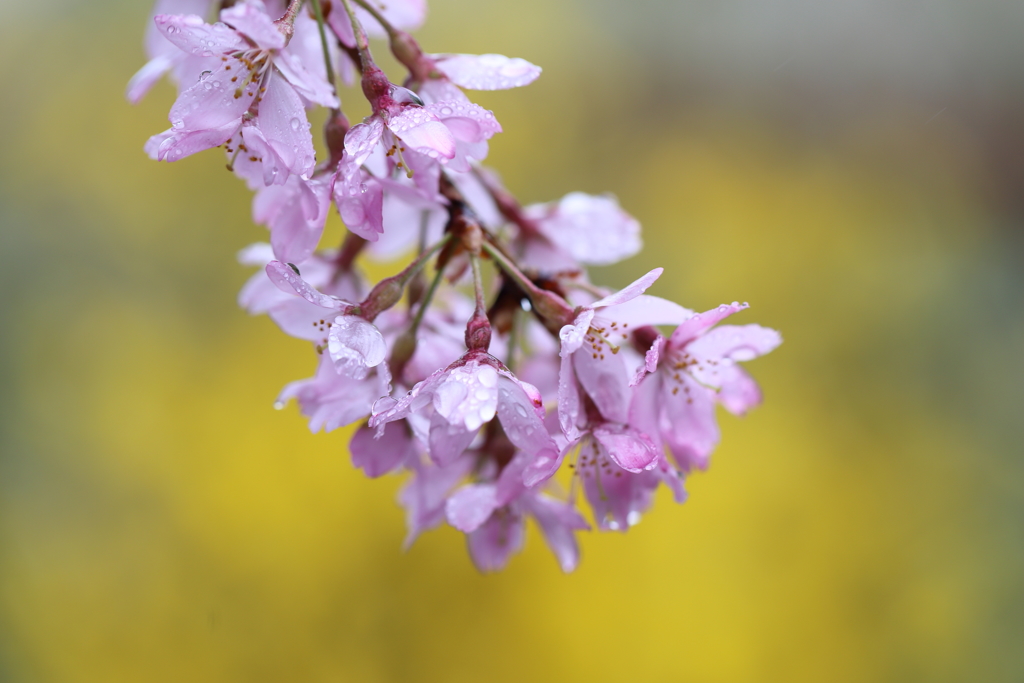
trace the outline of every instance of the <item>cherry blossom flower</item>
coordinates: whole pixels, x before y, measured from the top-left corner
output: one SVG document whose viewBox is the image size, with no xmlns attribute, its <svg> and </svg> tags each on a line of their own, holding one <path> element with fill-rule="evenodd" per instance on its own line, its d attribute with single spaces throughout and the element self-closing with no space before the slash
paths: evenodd
<svg viewBox="0 0 1024 683">
<path fill-rule="evenodd" d="M 569 440 L 576 440 L 580 433 L 580 420 L 586 418 L 580 395 L 581 388 L 605 421 L 629 423 L 629 373 L 618 354 L 621 343 L 629 339 L 630 328 L 663 324 L 676 324 L 690 316 L 691 312 L 672 302 L 655 297 L 641 295 L 663 273 L 658 267 L 620 291 L 585 306 L 578 307 L 573 322 L 560 328 L 559 336 L 561 341 L 558 398 L 558 415 L 564 433 Z"/>
<path fill-rule="evenodd" d="M 264 164 L 265 184 L 284 183 L 290 173 L 306 177 L 314 171 L 315 155 L 302 98 L 326 106 L 338 106 L 329 85 L 313 76 L 285 48 L 288 36 L 266 13 L 261 2 L 251 1 L 237 4 L 220 12 L 221 23 L 209 25 L 196 15 L 156 15 L 155 23 L 168 39 L 183 52 L 205 60 L 200 80 L 181 92 L 170 112 L 171 129 L 151 138 L 145 147 L 148 154 L 158 160 L 175 161 L 198 151 L 223 144 L 239 133 L 231 154 Z"/>
<path fill-rule="evenodd" d="M 747 308 L 747 304 L 732 303 L 694 315 L 678 326 L 668 339 L 655 337 L 645 360 L 632 383 L 638 386 L 630 411 L 630 419 L 659 443 L 664 443 L 684 470 L 707 467 L 709 457 L 719 440 L 720 434 L 715 415 L 715 405 L 720 404 L 734 414 L 741 415 L 761 402 L 761 393 L 756 383 L 737 363 L 753 359 L 771 351 L 782 342 L 778 331 L 756 325 L 713 327 L 721 320 Z"/>
<path fill-rule="evenodd" d="M 482 426 L 497 415 L 510 441 L 534 457 L 557 452 L 557 448 L 544 427 L 540 397 L 535 388 L 520 381 L 493 357 L 483 351 L 470 351 L 455 362 L 415 385 L 405 397 L 376 405 L 369 426 L 376 427 L 420 413 L 429 419 L 429 431 L 426 441 L 430 457 L 441 466 L 448 464 L 462 454 L 471 443 Z"/>
</svg>

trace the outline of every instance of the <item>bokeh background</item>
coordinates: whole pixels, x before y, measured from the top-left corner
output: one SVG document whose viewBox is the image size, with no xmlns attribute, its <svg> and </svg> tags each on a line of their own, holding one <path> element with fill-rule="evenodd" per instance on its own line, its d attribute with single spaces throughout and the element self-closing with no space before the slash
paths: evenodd
<svg viewBox="0 0 1024 683">
<path fill-rule="evenodd" d="M 765 390 L 766 404 L 743 420 L 722 416 L 724 438 L 709 471 L 689 479 L 690 501 L 677 507 L 665 496 L 630 534 L 587 534 L 579 571 L 562 576 L 534 529 L 506 572 L 481 577 L 467 559 L 461 534 L 443 527 L 402 553 L 403 514 L 394 501 L 401 479 L 367 480 L 349 464 L 346 431 L 312 437 L 297 410 L 271 410 L 280 386 L 312 372 L 309 348 L 235 308 L 234 295 L 249 273 L 234 262 L 235 251 L 266 234 L 249 221 L 249 194 L 213 151 L 172 165 L 150 162 L 141 151 L 146 136 L 164 129 L 174 91 L 165 83 L 134 109 L 122 99 L 124 83 L 143 62 L 140 41 L 150 3 L 125 0 L 30 2 L 1 1 L 0 47 L 0 680 L 14 682 L 347 681 L 1024 681 L 1024 306 L 1024 5 L 998 0 L 777 0 L 432 2 L 428 25 L 418 34 L 428 51 L 495 52 L 526 57 L 546 70 L 528 89 L 479 96 L 505 126 L 489 158 L 524 202 L 551 200 L 575 189 L 614 192 L 645 227 L 646 251 L 594 276 L 617 286 L 656 265 L 667 269 L 653 292 L 699 309 L 738 299 L 753 304 L 742 320 L 779 328 L 787 341 L 777 352 L 748 365 Z"/>
</svg>

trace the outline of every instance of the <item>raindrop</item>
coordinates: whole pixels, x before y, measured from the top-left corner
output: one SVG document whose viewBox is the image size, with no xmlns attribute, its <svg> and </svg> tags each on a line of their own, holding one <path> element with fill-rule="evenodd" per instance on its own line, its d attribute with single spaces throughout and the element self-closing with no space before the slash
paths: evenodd
<svg viewBox="0 0 1024 683">
<path fill-rule="evenodd" d="M 284 409 L 286 404 L 284 402 L 280 401 L 276 401 L 273 405 L 274 409 L 276 410 L 280 410 Z"/>
<path fill-rule="evenodd" d="M 298 131 L 300 129 L 301 123 L 299 119 L 297 118 L 292 118 L 290 122 L 291 127 L 294 131 Z"/>
</svg>

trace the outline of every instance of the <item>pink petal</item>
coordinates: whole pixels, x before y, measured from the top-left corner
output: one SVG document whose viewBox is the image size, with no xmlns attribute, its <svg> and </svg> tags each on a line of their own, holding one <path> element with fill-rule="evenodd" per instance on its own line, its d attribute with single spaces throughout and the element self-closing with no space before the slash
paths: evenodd
<svg viewBox="0 0 1024 683">
<path fill-rule="evenodd" d="M 781 344 L 781 335 L 775 330 L 754 324 L 742 326 L 726 325 L 714 328 L 687 345 L 687 351 L 706 358 L 725 359 L 736 362 L 748 361 L 770 352 Z"/>
<path fill-rule="evenodd" d="M 496 54 L 473 55 L 463 54 L 431 55 L 436 62 L 436 68 L 458 85 L 467 89 L 486 90 L 508 89 L 528 85 L 542 73 L 540 68 L 520 58 L 511 58 Z"/>
<path fill-rule="evenodd" d="M 567 195 L 555 205 L 534 205 L 526 209 L 527 216 L 535 221 L 540 230 L 554 243 L 569 253 L 579 262 L 596 265 L 608 265 L 634 255 L 641 249 L 640 223 L 622 210 L 613 196 L 595 196 L 575 191 Z"/>
<path fill-rule="evenodd" d="M 595 309 L 605 307 L 618 305 L 631 300 L 639 296 L 657 280 L 663 272 L 664 268 L 656 268 L 621 290 L 595 302 L 589 305 L 588 308 Z"/>
<path fill-rule="evenodd" d="M 249 3 L 238 3 L 220 13 L 221 20 L 249 38 L 261 48 L 279 50 L 285 47 L 285 36 L 275 25 L 273 21 L 262 8 L 262 3 L 259 7 Z"/>
<path fill-rule="evenodd" d="M 411 149 L 436 160 L 454 158 L 456 151 L 455 138 L 444 124 L 440 122 L 436 116 L 424 108 L 411 106 L 405 108 L 400 114 L 391 118 L 387 127 Z"/>
<path fill-rule="evenodd" d="M 335 297 L 323 294 L 308 284 L 288 265 L 279 261 L 273 261 L 266 266 L 266 271 L 272 282 L 286 293 L 294 293 L 312 303 L 323 308 L 331 310 L 341 310 L 352 305 Z"/>
<path fill-rule="evenodd" d="M 575 374 L 578 382 L 600 411 L 605 419 L 624 423 L 628 417 L 628 404 L 630 396 L 628 373 L 620 356 L 612 353 L 603 344 L 600 351 L 593 351 L 590 346 L 586 345 L 573 355 Z"/>
<path fill-rule="evenodd" d="M 230 51 L 249 48 L 244 41 L 229 27 L 219 24 L 208 25 L 199 15 L 176 13 L 174 14 L 159 14 L 154 17 L 154 24 L 165 38 L 187 54 L 210 57 Z"/>
<path fill-rule="evenodd" d="M 741 367 L 735 365 L 724 369 L 720 377 L 721 386 L 717 395 L 718 402 L 722 404 L 730 413 L 737 415 L 744 415 L 747 411 L 761 404 L 762 398 L 761 392 L 757 384 Z"/>
<path fill-rule="evenodd" d="M 603 425 L 595 429 L 593 434 L 598 443 L 606 450 L 609 457 L 620 467 L 630 472 L 636 473 L 652 469 L 657 465 L 659 452 L 657 448 L 650 439 L 640 432 L 619 426 Z"/>
<path fill-rule="evenodd" d="M 580 414 L 580 399 L 576 383 L 576 379 L 572 364 L 572 355 L 562 355 L 558 379 L 558 418 L 562 430 L 567 439 L 574 441 L 578 438 L 580 433 L 577 425 Z"/>
<path fill-rule="evenodd" d="M 469 430 L 462 424 L 453 424 L 440 414 L 435 411 L 430 419 L 430 425 L 428 439 L 428 450 L 431 458 L 438 466 L 447 466 L 456 460 L 469 447 L 476 435 L 478 430 Z"/>
<path fill-rule="evenodd" d="M 274 65 L 299 94 L 310 102 L 326 107 L 335 108 L 339 106 L 339 101 L 329 83 L 321 76 L 315 75 L 305 68 L 301 60 L 295 55 L 288 52 L 281 52 L 275 59 Z M 318 49 L 317 56 L 318 64 L 322 64 L 323 58 Z"/>
<path fill-rule="evenodd" d="M 468 533 L 475 531 L 491 516 L 497 506 L 495 495 L 496 487 L 492 484 L 470 484 L 459 489 L 447 500 L 445 508 L 448 521 L 451 525 L 463 532 Z"/>
<path fill-rule="evenodd" d="M 371 323 L 362 318 L 355 316 L 343 315 L 335 318 L 328 335 L 328 347 L 330 355 L 339 373 L 352 376 L 358 379 L 365 377 L 369 369 L 382 363 L 386 357 L 387 347 L 383 337 L 379 330 Z"/>
<path fill-rule="evenodd" d="M 661 394 L 662 409 L 666 418 L 663 424 L 662 436 L 680 468 L 687 472 L 695 468 L 706 469 L 710 455 L 720 439 L 720 433 L 715 416 L 715 395 L 713 391 L 699 384 L 686 373 L 680 373 L 680 381 L 664 381 Z"/>
<path fill-rule="evenodd" d="M 666 342 L 665 338 L 659 334 L 646 353 L 644 363 L 637 371 L 634 377 L 630 382 L 630 387 L 635 387 L 649 374 L 654 372 L 657 368 L 662 348 Z"/>
<path fill-rule="evenodd" d="M 377 179 L 360 170 L 348 178 L 340 174 L 334 188 L 334 199 L 343 222 L 348 230 L 372 242 L 378 241 L 383 230 L 383 208 L 384 202 L 383 189 Z"/>
<path fill-rule="evenodd" d="M 217 129 L 186 132 L 172 129 L 151 137 L 144 146 L 145 151 L 152 159 L 171 162 L 177 161 L 198 152 L 217 147 L 223 144 L 237 132 L 240 121 L 232 121 Z"/>
<path fill-rule="evenodd" d="M 678 325 L 691 317 L 694 312 L 671 301 L 658 297 L 647 295 L 640 295 L 611 309 L 599 311 L 595 317 L 602 319 L 602 326 L 606 326 L 603 321 L 619 323 L 620 326 L 624 324 L 634 329 L 643 326 L 670 325 Z"/>
<path fill-rule="evenodd" d="M 285 167 L 282 171 L 287 171 L 305 178 L 311 175 L 315 166 L 315 155 L 309 123 L 301 100 L 290 85 L 279 74 L 272 71 L 265 82 L 266 91 L 259 105 L 257 120 L 261 131 L 282 161 Z"/>
<path fill-rule="evenodd" d="M 130 79 L 126 89 L 126 99 L 132 104 L 137 104 L 159 79 L 174 66 L 174 58 L 164 55 L 160 55 L 149 61 Z"/>
<path fill-rule="evenodd" d="M 363 424 L 354 434 L 349 444 L 349 448 L 354 466 L 363 470 L 368 477 L 375 478 L 392 471 L 408 459 L 415 457 L 416 451 L 415 445 L 411 436 L 403 424 L 394 424 L 387 427 L 380 438 L 376 438 L 376 431 Z"/>
<path fill-rule="evenodd" d="M 681 324 L 674 330 L 669 339 L 670 347 L 677 349 L 681 348 L 705 331 L 724 319 L 739 311 L 746 309 L 750 305 L 733 302 L 729 305 L 724 304 L 703 313 L 696 314 Z"/>
<path fill-rule="evenodd" d="M 555 556 L 562 571 L 568 573 L 574 571 L 579 561 L 579 549 L 574 532 L 591 529 L 586 521 L 572 505 L 541 495 L 528 498 L 528 510 L 536 519 L 547 544 Z"/>
<path fill-rule="evenodd" d="M 364 163 L 377 145 L 383 135 L 384 125 L 379 116 L 372 116 L 364 123 L 353 125 L 345 136 L 345 150 L 349 158 L 347 162 L 351 170 L 339 169 L 339 172 L 344 172 L 350 175 L 354 175 L 356 169 Z"/>
<path fill-rule="evenodd" d="M 502 372 L 498 382 L 499 389 L 498 394 L 497 415 L 508 438 L 516 447 L 528 455 L 531 460 L 535 457 L 558 458 L 558 448 L 546 430 L 542 418 L 538 413 L 538 407 L 530 398 L 518 380 Z"/>
<path fill-rule="evenodd" d="M 449 130 L 457 141 L 473 143 L 490 139 L 494 135 L 502 131 L 492 112 L 470 102 L 462 100 L 454 100 L 434 103 L 426 106 L 425 109 L 435 115 Z"/>
<path fill-rule="evenodd" d="M 495 571 L 503 568 L 513 554 L 521 550 L 524 538 L 524 521 L 521 516 L 510 511 L 508 514 L 492 515 L 484 525 L 468 535 L 467 542 L 470 555 L 476 567 L 483 572 Z"/>
<path fill-rule="evenodd" d="M 243 87 L 234 85 L 229 79 L 237 74 L 240 63 L 236 60 L 220 62 L 216 69 L 202 77 L 200 81 L 180 93 L 170 111 L 169 116 L 173 130 L 192 131 L 215 129 L 234 121 L 239 121 L 252 104 L 256 97 L 259 83 L 249 83 Z"/>
</svg>

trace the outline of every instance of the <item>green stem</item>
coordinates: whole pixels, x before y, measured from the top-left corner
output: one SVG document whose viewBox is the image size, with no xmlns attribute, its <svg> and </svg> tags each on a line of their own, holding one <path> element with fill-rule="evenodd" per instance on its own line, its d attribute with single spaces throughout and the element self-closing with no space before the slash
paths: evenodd
<svg viewBox="0 0 1024 683">
<path fill-rule="evenodd" d="M 418 328 L 422 322 L 426 311 L 430 304 L 443 277 L 443 267 L 436 272 L 436 273 L 430 284 L 429 288 L 424 296 L 421 304 L 407 333 L 414 339 L 415 339 Z"/>
<path fill-rule="evenodd" d="M 534 311 L 539 315 L 557 324 L 567 324 L 573 320 L 573 309 L 565 300 L 553 293 L 539 288 L 509 260 L 507 256 L 489 242 L 484 241 L 481 246 L 495 261 L 504 273 L 510 277 L 530 299 Z"/>
<path fill-rule="evenodd" d="M 313 7 L 321 41 L 327 78 L 337 96 L 337 88 L 336 79 L 331 59 L 323 15 L 320 0 L 312 0 Z"/>
<path fill-rule="evenodd" d="M 340 0 L 350 20 L 364 72 L 369 65 L 373 63 L 372 57 L 369 52 L 368 38 L 352 7 L 350 0 Z"/>
</svg>

